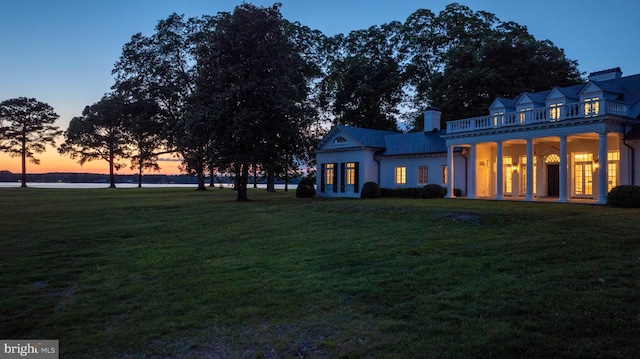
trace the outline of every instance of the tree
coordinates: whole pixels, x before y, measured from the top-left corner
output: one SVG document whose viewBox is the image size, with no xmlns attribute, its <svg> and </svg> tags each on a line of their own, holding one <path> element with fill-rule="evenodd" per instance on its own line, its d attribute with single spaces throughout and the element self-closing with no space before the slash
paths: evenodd
<svg viewBox="0 0 640 359">
<path fill-rule="evenodd" d="M 49 104 L 38 101 L 34 98 L 21 97 L 3 101 L 0 106 L 0 149 L 7 152 L 13 157 L 22 157 L 21 187 L 26 187 L 26 163 L 28 158 L 34 164 L 38 165 L 40 161 L 33 155 L 46 151 L 46 145 L 55 146 L 55 138 L 62 133 L 54 123 L 60 117 Z"/>
<path fill-rule="evenodd" d="M 259 7 L 249 4 L 241 4 L 231 13 L 221 13 L 214 19 L 215 25 L 206 35 L 197 52 L 197 91 L 207 104 L 207 118 L 212 124 L 213 151 L 219 156 L 221 164 L 234 169 L 238 201 L 247 201 L 248 176 L 251 166 L 259 163 L 268 172 L 277 172 L 282 159 L 291 154 L 308 126 L 309 117 L 305 115 L 309 76 L 313 73 L 313 68 L 302 55 L 298 47 L 302 44 L 294 42 L 287 22 L 283 20 L 279 10 L 279 4 L 267 8 Z"/>
<path fill-rule="evenodd" d="M 140 33 L 133 35 L 130 41 L 124 45 L 121 55 L 112 72 L 116 79 L 112 89 L 125 98 L 129 104 L 143 104 L 144 108 L 153 109 L 153 117 L 133 117 L 134 122 L 129 124 L 140 154 L 134 158 L 134 166 L 141 171 L 143 167 L 153 169 L 157 168 L 157 155 L 177 150 L 186 160 L 197 149 L 183 147 L 190 141 L 180 137 L 185 135 L 181 123 L 186 115 L 189 100 L 195 90 L 195 62 L 192 47 L 201 31 L 200 27 L 208 24 L 206 16 L 202 20 L 194 19 L 184 20 L 183 16 L 174 13 L 166 19 L 159 21 L 152 36 L 144 36 Z M 184 164 L 186 168 L 191 168 L 189 164 Z"/>
<path fill-rule="evenodd" d="M 577 62 L 566 58 L 563 51 L 547 40 L 539 41 L 527 32 L 526 27 L 510 22 L 502 22 L 494 14 L 483 11 L 475 12 L 460 4 L 450 4 L 437 15 L 426 9 L 419 9 L 408 17 L 402 26 L 400 51 L 404 73 L 404 91 L 408 98 L 404 106 L 413 123 L 413 130 L 423 130 L 421 110 L 430 105 L 442 108 L 442 121 L 484 115 L 495 97 L 513 97 L 525 91 L 542 91 L 559 84 L 564 86 L 582 82 L 581 75 L 577 68 Z"/>
<path fill-rule="evenodd" d="M 166 139 L 163 135 L 163 128 L 158 115 L 159 109 L 156 103 L 148 100 L 144 100 L 136 102 L 123 104 L 124 126 L 129 135 L 129 140 L 134 151 L 131 155 L 131 169 L 138 169 L 138 187 L 142 187 L 142 178 L 144 170 L 159 171 L 158 156 L 162 154 L 169 153 Z"/>
<path fill-rule="evenodd" d="M 393 131 L 398 129 L 397 124 L 400 112 L 399 107 L 402 101 L 402 72 L 398 50 L 399 42 L 400 23 L 394 22 L 379 26 L 373 26 L 366 30 L 353 31 L 346 37 L 339 35 L 330 40 L 329 45 L 334 48 L 333 53 L 338 54 L 333 56 L 327 75 L 323 84 L 323 103 L 331 108 L 334 116 L 334 124 L 342 124 Z"/>
<path fill-rule="evenodd" d="M 81 117 L 74 117 L 70 122 L 68 129 L 64 132 L 65 142 L 60 145 L 57 152 L 68 155 L 71 159 L 77 159 L 80 165 L 93 160 L 106 160 L 109 165 L 110 188 L 115 188 L 115 175 L 114 171 L 126 166 L 122 161 L 130 156 L 131 152 L 130 145 L 130 140 L 124 118 L 124 102 L 122 98 L 114 95 L 107 95 L 98 102 L 85 108 Z"/>
</svg>

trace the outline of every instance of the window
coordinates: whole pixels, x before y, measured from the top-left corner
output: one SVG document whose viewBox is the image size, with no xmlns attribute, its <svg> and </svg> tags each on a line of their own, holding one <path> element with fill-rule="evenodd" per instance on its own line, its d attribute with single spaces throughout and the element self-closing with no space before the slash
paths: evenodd
<svg viewBox="0 0 640 359">
<path fill-rule="evenodd" d="M 504 187 L 504 192 L 507 193 L 512 193 L 513 189 L 513 184 L 512 180 L 513 172 L 512 157 L 508 156 L 504 156 L 503 159 L 503 165 Z"/>
<path fill-rule="evenodd" d="M 580 196 L 592 195 L 593 187 L 593 155 L 589 153 L 582 154 L 574 154 L 574 194 Z"/>
<path fill-rule="evenodd" d="M 406 167 L 402 166 L 400 166 L 395 168 L 395 183 L 398 184 L 406 184 Z"/>
<path fill-rule="evenodd" d="M 428 166 L 419 166 L 418 169 L 418 183 L 419 185 L 423 185 L 428 184 Z"/>
<path fill-rule="evenodd" d="M 343 137 L 339 136 L 341 137 L 337 137 L 334 141 L 334 143 L 343 143 L 348 141 Z"/>
<path fill-rule="evenodd" d="M 608 186 L 608 192 L 612 189 L 617 186 L 617 182 L 620 156 L 620 151 L 609 151 L 608 154 L 607 172 Z"/>
<path fill-rule="evenodd" d="M 584 108 L 585 116 L 588 117 L 593 116 L 597 116 L 599 113 L 599 98 L 596 97 L 592 98 L 585 99 L 584 104 Z"/>
<path fill-rule="evenodd" d="M 446 165 L 445 165 L 443 166 L 442 167 L 442 183 L 444 184 L 448 184 L 448 169 Z"/>
<path fill-rule="evenodd" d="M 528 108 L 524 108 L 520 109 L 519 114 L 519 121 L 520 123 L 524 123 L 526 119 L 526 115 L 528 111 L 531 111 L 531 109 L 529 106 Z"/>
<path fill-rule="evenodd" d="M 550 107 L 550 117 L 552 121 L 559 120 L 561 116 L 561 109 L 562 103 L 557 103 L 555 104 L 551 104 Z"/>
<path fill-rule="evenodd" d="M 527 168 L 527 157 L 522 155 L 520 159 L 521 171 L 521 178 L 520 182 L 521 186 L 521 192 L 526 194 L 527 186 L 526 176 Z M 536 193 L 536 189 L 537 165 L 537 157 L 533 157 L 533 193 Z"/>
<path fill-rule="evenodd" d="M 350 162 L 346 164 L 346 184 L 349 185 L 354 185 L 356 182 L 356 165 L 354 162 Z"/>
<path fill-rule="evenodd" d="M 493 123 L 494 127 L 495 127 L 502 124 L 503 121 L 502 121 L 504 113 L 505 112 L 495 112 L 493 116 Z"/>
<path fill-rule="evenodd" d="M 325 174 L 326 184 L 329 185 L 333 185 L 334 183 L 335 169 L 335 164 L 331 163 L 327 163 L 325 169 Z"/>
</svg>

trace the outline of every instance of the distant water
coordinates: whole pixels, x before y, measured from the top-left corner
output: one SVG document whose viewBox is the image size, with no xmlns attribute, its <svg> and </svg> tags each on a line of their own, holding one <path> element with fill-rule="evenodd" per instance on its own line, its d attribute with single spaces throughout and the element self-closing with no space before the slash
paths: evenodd
<svg viewBox="0 0 640 359">
<path fill-rule="evenodd" d="M 109 188 L 109 183 L 51 183 L 27 182 L 27 186 L 33 188 L 48 188 L 71 189 L 76 189 L 105 188 Z M 198 184 L 146 184 L 142 183 L 142 188 L 166 188 L 173 187 L 196 188 Z M 21 187 L 21 182 L 0 182 L 0 188 L 4 188 Z M 116 188 L 137 188 L 137 183 L 116 183 Z M 275 184 L 276 189 L 284 189 L 284 184 Z M 293 190 L 297 188 L 297 185 L 293 184 L 289 184 L 288 188 Z M 224 188 L 232 188 L 233 184 L 224 184 Z M 257 184 L 258 188 L 266 188 L 266 184 Z M 253 188 L 253 184 L 249 184 L 249 188 Z M 216 184 L 216 188 L 220 186 L 220 184 Z"/>
</svg>

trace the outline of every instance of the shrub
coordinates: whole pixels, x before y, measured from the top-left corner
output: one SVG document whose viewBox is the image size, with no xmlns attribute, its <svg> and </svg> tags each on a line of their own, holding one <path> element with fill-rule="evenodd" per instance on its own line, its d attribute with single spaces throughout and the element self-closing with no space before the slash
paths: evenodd
<svg viewBox="0 0 640 359">
<path fill-rule="evenodd" d="M 300 181 L 296 190 L 296 197 L 299 198 L 310 198 L 315 196 L 316 192 L 313 179 L 312 179 L 308 177 L 303 177 Z"/>
<path fill-rule="evenodd" d="M 640 186 L 634 185 L 619 185 L 621 186 L 614 187 L 609 193 L 607 197 L 607 204 L 611 206 L 617 207 L 628 208 L 640 208 Z"/>
<path fill-rule="evenodd" d="M 461 189 L 457 188 L 454 188 L 454 196 L 457 197 L 461 197 L 462 195 Z M 443 188 L 445 192 L 445 197 L 446 197 L 448 193 L 448 189 L 447 187 L 443 187 Z"/>
<path fill-rule="evenodd" d="M 428 184 L 424 186 L 420 192 L 419 197 L 424 199 L 429 198 L 444 198 L 444 197 L 446 193 L 446 189 L 439 185 L 435 184 Z"/>
<path fill-rule="evenodd" d="M 379 198 L 381 195 L 381 190 L 378 184 L 374 182 L 366 182 L 363 186 L 361 192 L 361 198 Z"/>
</svg>

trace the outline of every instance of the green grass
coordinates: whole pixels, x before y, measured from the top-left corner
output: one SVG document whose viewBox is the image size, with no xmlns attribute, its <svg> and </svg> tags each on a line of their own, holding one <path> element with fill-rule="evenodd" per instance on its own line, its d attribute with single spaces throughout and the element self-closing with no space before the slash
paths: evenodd
<svg viewBox="0 0 640 359">
<path fill-rule="evenodd" d="M 393 357 L 460 358 L 524 357 L 528 358 L 575 357 L 631 358 L 640 355 L 640 211 L 600 206 L 492 201 L 380 199 L 374 200 L 296 199 L 293 192 L 269 194 L 261 190 L 249 191 L 250 202 L 238 203 L 232 190 L 155 189 L 69 190 L 0 188 L 0 338 L 60 339 L 61 358 L 254 358 L 258 357 L 383 358 Z"/>
</svg>

